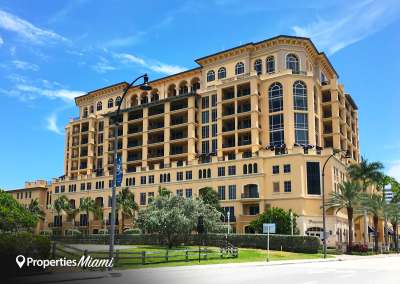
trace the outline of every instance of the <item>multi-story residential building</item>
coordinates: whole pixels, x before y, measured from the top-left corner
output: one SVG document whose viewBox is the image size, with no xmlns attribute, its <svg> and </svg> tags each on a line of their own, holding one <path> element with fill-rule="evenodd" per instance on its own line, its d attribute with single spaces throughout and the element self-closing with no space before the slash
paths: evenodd
<svg viewBox="0 0 400 284">
<path fill-rule="evenodd" d="M 197 59 L 198 67 L 173 75 L 151 81 L 152 91 L 144 92 L 137 87 L 130 88 L 126 97 L 121 103 L 121 96 L 128 83 L 123 82 L 92 91 L 75 99 L 80 116 L 70 121 L 65 129 L 65 175 L 52 181 L 49 193 L 54 199 L 65 194 L 77 208 L 82 197 L 90 196 L 104 207 L 105 223 L 82 213 L 76 226 L 93 234 L 109 224 L 110 202 L 113 167 L 113 141 L 118 138 L 118 153 L 122 158 L 124 185 L 132 191 L 139 206 L 146 206 L 150 197 L 156 195 L 159 185 L 190 199 L 196 197 L 200 188 L 209 186 L 218 192 L 222 207 L 231 214 L 230 221 L 237 233 L 250 233 L 249 223 L 270 206 L 292 209 L 298 216 L 297 224 L 301 234 L 322 235 L 321 184 L 322 166 L 335 148 L 346 152 L 351 156 L 347 160 L 338 155 L 328 162 L 325 172 L 325 189 L 327 194 L 337 189 L 337 185 L 346 178 L 346 164 L 359 161 L 358 120 L 357 105 L 338 80 L 338 75 L 325 54 L 318 51 L 310 39 L 290 36 L 278 36 L 256 43 L 249 43 Z M 330 244 L 345 241 L 347 237 L 347 222 L 345 214 L 329 209 L 327 218 Z M 62 232 L 69 226 L 48 210 L 49 226 L 56 232 Z M 120 102 L 122 108 L 118 137 L 114 137 L 114 121 L 117 107 Z"/>
<path fill-rule="evenodd" d="M 38 180 L 33 182 L 26 182 L 23 188 L 8 191 L 18 202 L 27 207 L 30 205 L 33 200 L 37 200 L 39 205 L 44 212 L 47 212 L 47 205 L 51 204 L 52 202 L 50 194 L 48 190 L 49 185 L 46 181 L 42 180 Z M 38 234 L 48 228 L 46 226 L 48 222 L 47 218 L 44 220 L 40 220 L 34 229 L 34 233 Z"/>
</svg>

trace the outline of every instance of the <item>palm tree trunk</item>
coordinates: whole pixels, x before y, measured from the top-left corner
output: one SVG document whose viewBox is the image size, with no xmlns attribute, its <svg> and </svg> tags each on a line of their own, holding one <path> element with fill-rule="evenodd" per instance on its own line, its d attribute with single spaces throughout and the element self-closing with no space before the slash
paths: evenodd
<svg viewBox="0 0 400 284">
<path fill-rule="evenodd" d="M 378 249 L 379 240 L 378 229 L 379 217 L 375 215 L 374 214 L 373 219 L 375 232 L 374 247 L 375 252 L 378 253 L 379 247 Z"/>
<path fill-rule="evenodd" d="M 122 226 L 121 233 L 123 233 L 124 229 L 125 220 L 125 216 L 123 212 L 122 212 L 121 216 L 121 220 Z"/>
<path fill-rule="evenodd" d="M 353 208 L 349 207 L 347 208 L 348 222 L 348 234 L 349 232 L 348 240 L 348 244 L 347 251 L 350 252 L 351 252 L 353 245 Z"/>
</svg>

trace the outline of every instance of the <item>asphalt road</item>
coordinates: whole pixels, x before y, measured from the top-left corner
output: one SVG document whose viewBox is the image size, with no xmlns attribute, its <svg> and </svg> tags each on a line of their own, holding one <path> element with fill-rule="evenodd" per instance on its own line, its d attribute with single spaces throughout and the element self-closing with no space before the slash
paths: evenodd
<svg viewBox="0 0 400 284">
<path fill-rule="evenodd" d="M 140 284 L 231 284 L 268 283 L 291 284 L 345 284 L 349 283 L 354 284 L 400 284 L 400 256 L 391 256 L 389 257 L 366 257 L 341 261 L 336 261 L 288 264 L 272 265 L 257 263 L 194 266 L 190 267 L 162 268 L 145 269 L 118 271 L 96 276 L 94 273 L 92 279 L 76 279 L 70 282 L 66 279 L 57 279 L 66 283 L 99 284 L 127 283 Z"/>
</svg>

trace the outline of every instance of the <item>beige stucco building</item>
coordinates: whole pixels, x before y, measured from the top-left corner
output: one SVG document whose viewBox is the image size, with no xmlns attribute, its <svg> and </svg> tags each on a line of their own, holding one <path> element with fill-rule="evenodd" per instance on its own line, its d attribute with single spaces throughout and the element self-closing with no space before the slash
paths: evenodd
<svg viewBox="0 0 400 284">
<path fill-rule="evenodd" d="M 337 185 L 346 178 L 346 165 L 359 160 L 358 117 L 356 103 L 338 81 L 338 75 L 324 53 L 319 52 L 308 38 L 279 36 L 256 43 L 249 43 L 197 59 L 198 67 L 181 73 L 151 81 L 152 91 L 143 93 L 137 86 L 130 89 L 122 104 L 118 141 L 124 174 L 123 185 L 132 191 L 139 206 L 146 206 L 149 197 L 156 195 L 159 186 L 163 186 L 175 193 L 191 198 L 196 197 L 200 188 L 210 186 L 219 193 L 222 207 L 229 212 L 234 230 L 239 233 L 250 232 L 247 224 L 268 207 L 280 207 L 293 210 L 299 215 L 298 224 L 301 234 L 320 235 L 322 231 L 321 191 L 323 165 L 334 149 L 344 150 L 351 157 L 346 159 L 339 155 L 329 160 L 325 170 L 325 189 L 327 194 L 337 189 Z M 70 121 L 65 129 L 65 175 L 53 180 L 48 190 L 49 201 L 65 194 L 77 208 L 82 197 L 90 196 L 104 207 L 105 224 L 81 213 L 74 227 L 93 233 L 109 223 L 110 202 L 113 167 L 113 127 L 111 119 L 128 83 L 123 82 L 86 93 L 75 100 L 81 116 Z M 344 242 L 348 236 L 346 215 L 328 210 L 329 245 Z M 61 226 L 54 213 L 48 209 L 47 227 L 61 233 L 73 225 L 63 217 Z"/>
</svg>

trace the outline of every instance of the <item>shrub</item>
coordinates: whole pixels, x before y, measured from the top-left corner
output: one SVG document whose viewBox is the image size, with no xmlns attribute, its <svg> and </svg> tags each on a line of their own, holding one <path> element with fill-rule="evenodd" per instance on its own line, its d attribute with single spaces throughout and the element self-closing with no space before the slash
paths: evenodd
<svg viewBox="0 0 400 284">
<path fill-rule="evenodd" d="M 106 235 L 109 234 L 108 229 L 100 229 L 98 232 L 98 234 L 102 235 Z"/>
<path fill-rule="evenodd" d="M 349 248 L 349 252 L 363 253 L 367 253 L 368 251 L 368 245 L 364 244 L 354 244 L 353 246 Z"/>
<path fill-rule="evenodd" d="M 5 274 L 5 276 L 15 275 L 17 274 L 37 271 L 40 268 L 30 267 L 28 268 L 25 266 L 21 269 L 18 268 L 15 261 L 16 256 L 21 255 L 38 259 L 44 259 L 49 258 L 51 245 L 49 238 L 45 236 L 33 236 L 32 234 L 24 232 L 26 233 L 18 233 L 14 234 L 8 233 L 4 233 L 0 235 L 0 257 L 2 261 L 2 270 Z"/>
<path fill-rule="evenodd" d="M 82 235 L 82 232 L 77 229 L 68 229 L 65 234 L 68 236 Z"/>
<path fill-rule="evenodd" d="M 141 230 L 138 228 L 130 228 L 132 229 L 128 229 L 123 232 L 123 234 L 128 234 L 126 235 L 135 234 L 141 234 Z"/>
</svg>

